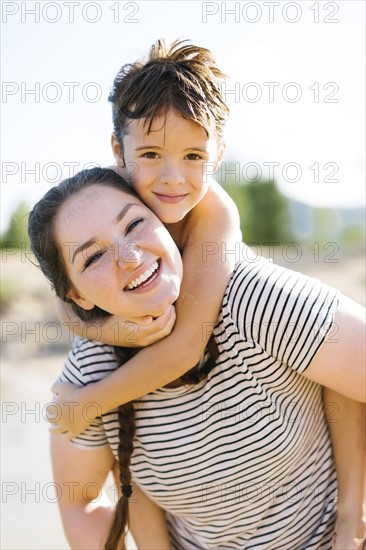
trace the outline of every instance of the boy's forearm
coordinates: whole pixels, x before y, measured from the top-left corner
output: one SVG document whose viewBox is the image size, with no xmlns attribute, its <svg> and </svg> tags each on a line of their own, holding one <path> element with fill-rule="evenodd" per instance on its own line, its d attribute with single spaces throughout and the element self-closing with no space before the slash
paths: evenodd
<svg viewBox="0 0 366 550">
<path fill-rule="evenodd" d="M 83 389 L 83 405 L 93 402 L 98 404 L 99 413 L 105 413 L 121 404 L 131 401 L 167 384 L 180 377 L 197 364 L 201 357 L 205 344 L 202 339 L 202 334 L 199 330 L 197 333 L 180 331 L 178 321 L 176 326 L 171 334 L 167 338 L 139 351 L 137 355 L 95 385 L 91 384 Z"/>
<path fill-rule="evenodd" d="M 80 319 L 73 310 L 70 304 L 62 301 L 56 297 L 56 312 L 60 320 L 67 329 L 75 335 L 90 340 L 99 341 L 112 346 L 135 347 L 140 347 L 149 345 L 167 336 L 171 331 L 174 325 L 175 319 L 174 305 L 167 309 L 161 316 L 154 320 L 149 316 L 128 320 L 113 315 L 105 317 L 101 319 L 89 322 L 85 322 Z"/>
</svg>

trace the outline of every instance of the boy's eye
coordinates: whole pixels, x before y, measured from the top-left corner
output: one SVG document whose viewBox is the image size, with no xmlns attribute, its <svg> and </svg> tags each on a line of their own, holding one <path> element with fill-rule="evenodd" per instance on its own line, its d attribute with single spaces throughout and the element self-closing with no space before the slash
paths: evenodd
<svg viewBox="0 0 366 550">
<path fill-rule="evenodd" d="M 130 223 L 127 227 L 125 233 L 126 235 L 130 233 L 135 227 L 144 221 L 144 218 L 140 217 L 141 218 L 137 218 Z"/>
<path fill-rule="evenodd" d="M 94 254 L 93 254 L 87 258 L 84 264 L 84 270 L 88 268 L 91 265 L 96 262 L 102 257 L 103 253 L 104 252 L 98 252 Z"/>
<path fill-rule="evenodd" d="M 187 159 L 190 160 L 200 160 L 203 158 L 198 154 L 195 153 L 191 153 L 187 155 Z"/>
<path fill-rule="evenodd" d="M 158 154 L 157 153 L 153 151 L 149 151 L 149 152 L 144 153 L 142 156 L 146 158 L 153 159 L 154 159 L 158 158 Z"/>
</svg>

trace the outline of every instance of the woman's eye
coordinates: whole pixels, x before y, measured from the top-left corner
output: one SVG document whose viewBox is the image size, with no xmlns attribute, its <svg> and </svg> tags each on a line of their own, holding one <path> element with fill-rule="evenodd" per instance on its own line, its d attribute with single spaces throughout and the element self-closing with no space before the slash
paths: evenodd
<svg viewBox="0 0 366 550">
<path fill-rule="evenodd" d="M 144 218 L 137 218 L 134 220 L 127 226 L 125 234 L 127 235 L 128 234 L 138 225 L 143 222 Z"/>
<path fill-rule="evenodd" d="M 147 152 L 142 155 L 145 158 L 151 159 L 155 159 L 158 158 L 158 154 L 156 152 L 150 151 L 151 152 Z"/>
<path fill-rule="evenodd" d="M 84 270 L 94 263 L 95 263 L 101 258 L 103 254 L 102 252 L 97 252 L 99 253 L 96 253 L 87 258 L 84 264 Z"/>
</svg>

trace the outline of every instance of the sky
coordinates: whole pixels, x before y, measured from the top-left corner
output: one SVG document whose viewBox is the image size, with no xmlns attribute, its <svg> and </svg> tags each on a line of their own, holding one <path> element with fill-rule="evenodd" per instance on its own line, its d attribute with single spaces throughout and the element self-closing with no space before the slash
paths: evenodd
<svg viewBox="0 0 366 550">
<path fill-rule="evenodd" d="M 224 182 L 230 171 L 236 179 L 274 178 L 285 194 L 304 203 L 316 206 L 353 208 L 365 205 L 365 5 L 363 1 L 342 0 L 335 2 L 300 0 L 296 2 L 278 1 L 204 2 L 192 1 L 55 1 L 19 2 L 2 0 L 1 9 L 1 231 L 5 229 L 11 214 L 20 200 L 25 200 L 31 205 L 60 180 L 91 164 L 110 165 L 113 161 L 110 145 L 111 109 L 107 99 L 114 77 L 122 65 L 145 56 L 151 44 L 158 38 L 186 38 L 213 51 L 222 70 L 230 77 L 223 91 L 231 110 L 226 136 L 227 151 L 220 175 Z"/>
</svg>

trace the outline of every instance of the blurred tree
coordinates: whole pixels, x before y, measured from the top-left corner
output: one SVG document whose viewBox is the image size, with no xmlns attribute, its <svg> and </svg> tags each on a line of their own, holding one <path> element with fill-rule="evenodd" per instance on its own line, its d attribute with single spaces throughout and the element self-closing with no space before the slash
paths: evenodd
<svg viewBox="0 0 366 550">
<path fill-rule="evenodd" d="M 27 231 L 29 213 L 30 209 L 26 202 L 22 201 L 13 214 L 10 221 L 9 227 L 5 233 L 1 235 L 0 241 L 0 245 L 2 248 L 12 246 L 20 249 L 22 246 L 29 249 L 29 239 Z"/>
<path fill-rule="evenodd" d="M 230 183 L 224 186 L 225 189 L 233 199 L 239 210 L 241 221 L 241 228 L 243 236 L 243 240 L 248 243 L 258 244 L 277 243 L 282 244 L 294 240 L 291 224 L 290 214 L 286 197 L 279 192 L 276 185 L 273 181 L 254 181 L 245 183 Z"/>
<path fill-rule="evenodd" d="M 322 245 L 335 241 L 341 227 L 340 215 L 338 209 L 319 207 L 313 209 L 313 238 Z"/>
<path fill-rule="evenodd" d="M 363 225 L 354 223 L 344 227 L 340 235 L 340 241 L 344 249 L 348 252 L 360 251 L 364 251 L 366 247 L 365 231 L 365 227 Z"/>
</svg>

